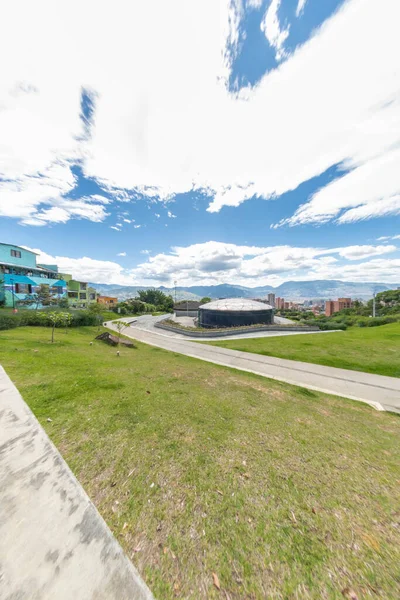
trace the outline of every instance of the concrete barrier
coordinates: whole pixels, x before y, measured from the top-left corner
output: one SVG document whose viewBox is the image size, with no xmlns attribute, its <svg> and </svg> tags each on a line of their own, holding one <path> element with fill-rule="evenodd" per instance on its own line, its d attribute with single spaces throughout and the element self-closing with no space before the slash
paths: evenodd
<svg viewBox="0 0 400 600">
<path fill-rule="evenodd" d="M 126 556 L 92 503 L 47 435 L 28 407 L 2 367 L 0 367 L 0 600 L 153 600 L 153 596 L 140 577 L 138 573 Z"/>
<path fill-rule="evenodd" d="M 263 327 L 233 328 L 229 331 L 220 331 L 206 330 L 202 331 L 186 330 L 168 325 L 161 321 L 154 324 L 155 328 L 163 329 L 169 331 L 193 338 L 203 338 L 226 337 L 234 335 L 261 332 L 277 331 L 284 332 L 305 332 L 320 331 L 319 327 L 305 326 L 294 326 L 274 325 Z"/>
</svg>

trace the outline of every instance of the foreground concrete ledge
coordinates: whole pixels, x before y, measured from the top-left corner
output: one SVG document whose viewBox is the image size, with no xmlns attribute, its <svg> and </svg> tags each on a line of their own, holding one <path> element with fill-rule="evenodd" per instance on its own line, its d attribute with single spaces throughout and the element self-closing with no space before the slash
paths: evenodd
<svg viewBox="0 0 400 600">
<path fill-rule="evenodd" d="M 153 596 L 142 580 L 77 480 L 0 365 L 0 600 L 152 600 Z"/>
</svg>

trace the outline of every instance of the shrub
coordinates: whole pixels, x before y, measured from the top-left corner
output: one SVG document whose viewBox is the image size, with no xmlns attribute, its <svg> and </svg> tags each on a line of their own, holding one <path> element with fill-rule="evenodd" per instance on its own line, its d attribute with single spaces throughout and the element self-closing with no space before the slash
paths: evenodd
<svg viewBox="0 0 400 600">
<path fill-rule="evenodd" d="M 20 325 L 20 318 L 16 315 L 0 315 L 0 330 L 5 330 L 17 327 Z"/>
</svg>

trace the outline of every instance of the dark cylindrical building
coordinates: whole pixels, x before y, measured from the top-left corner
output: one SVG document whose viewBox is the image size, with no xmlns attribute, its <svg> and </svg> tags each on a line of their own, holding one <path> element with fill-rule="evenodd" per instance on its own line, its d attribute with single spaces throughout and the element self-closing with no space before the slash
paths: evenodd
<svg viewBox="0 0 400 600">
<path fill-rule="evenodd" d="M 210 302 L 199 307 L 199 326 L 207 328 L 217 328 L 236 327 L 259 324 L 264 325 L 273 323 L 273 308 L 268 304 L 244 298 L 229 298 Z"/>
</svg>

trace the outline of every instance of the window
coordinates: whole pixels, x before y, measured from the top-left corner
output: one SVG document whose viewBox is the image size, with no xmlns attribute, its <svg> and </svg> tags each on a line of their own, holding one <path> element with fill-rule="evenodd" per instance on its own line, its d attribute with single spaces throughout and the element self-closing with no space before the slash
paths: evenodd
<svg viewBox="0 0 400 600">
<path fill-rule="evenodd" d="M 86 293 L 80 293 L 79 296 L 80 299 L 82 300 L 86 300 Z"/>
<path fill-rule="evenodd" d="M 92 293 L 90 295 L 90 300 L 95 300 L 95 295 L 96 294 Z"/>
<path fill-rule="evenodd" d="M 31 294 L 32 292 L 32 287 L 30 284 L 26 284 L 16 283 L 15 286 L 15 293 L 20 294 Z"/>
<path fill-rule="evenodd" d="M 80 285 L 80 289 L 82 290 L 86 290 L 87 288 L 87 284 L 85 283 L 81 283 Z"/>
<path fill-rule="evenodd" d="M 113 304 L 114 302 L 115 301 L 111 299 L 110 302 L 110 304 Z"/>
<path fill-rule="evenodd" d="M 76 292 L 68 292 L 68 297 L 71 298 L 78 298 L 78 293 Z"/>
<path fill-rule="evenodd" d="M 16 250 L 11 249 L 11 255 L 12 257 L 21 258 L 21 252 Z"/>
<path fill-rule="evenodd" d="M 60 288 L 57 286 L 54 286 L 50 287 L 50 293 L 53 294 L 59 294 L 60 292 Z"/>
</svg>

